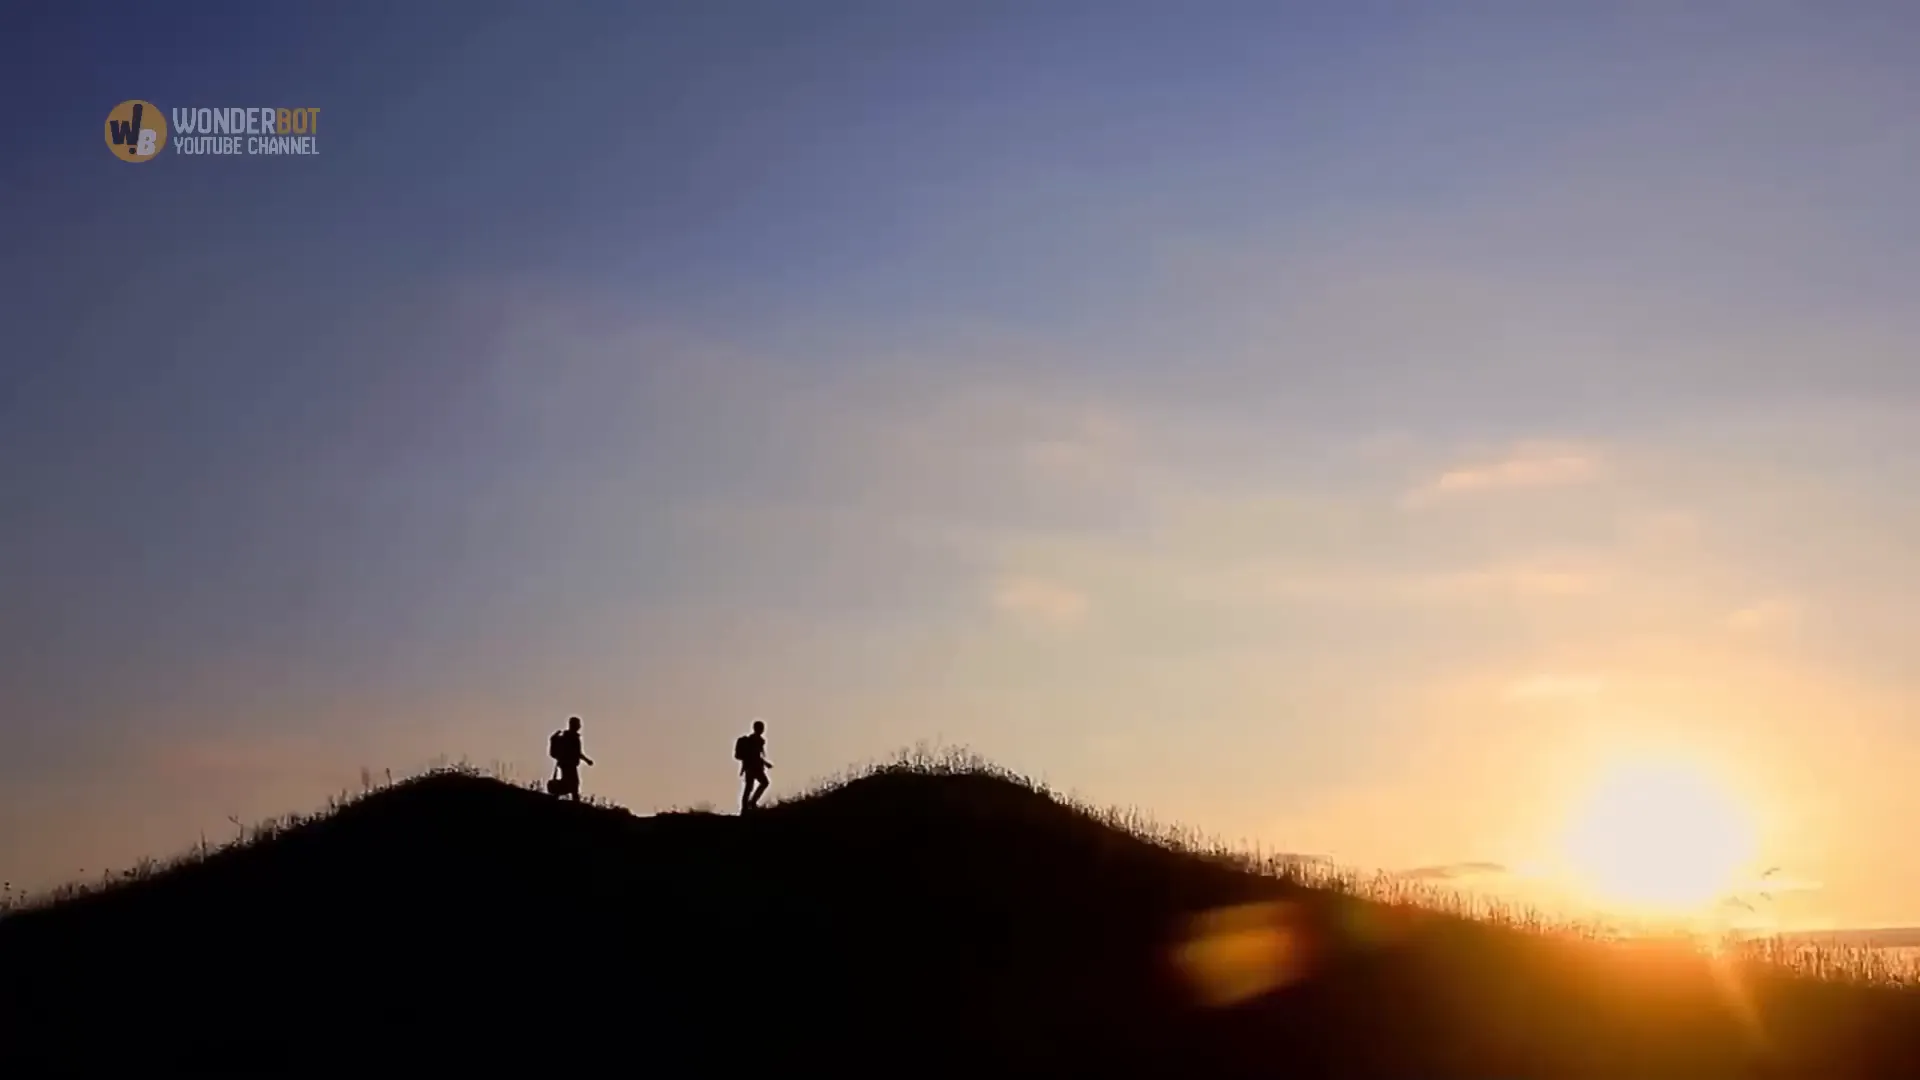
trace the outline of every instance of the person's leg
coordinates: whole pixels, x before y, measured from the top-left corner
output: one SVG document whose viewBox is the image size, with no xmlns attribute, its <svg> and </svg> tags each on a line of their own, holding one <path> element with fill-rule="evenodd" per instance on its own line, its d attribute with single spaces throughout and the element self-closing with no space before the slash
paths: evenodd
<svg viewBox="0 0 1920 1080">
<path fill-rule="evenodd" d="M 749 775 L 743 775 L 743 786 L 741 796 L 741 813 L 744 814 L 752 808 L 752 792 L 755 779 Z"/>
<path fill-rule="evenodd" d="M 770 784 L 769 778 L 764 773 L 753 776 L 754 789 L 752 797 L 752 805 L 757 808 L 762 797 Z"/>
<path fill-rule="evenodd" d="M 564 788 L 563 795 L 577 802 L 579 798 L 580 780 L 578 766 L 572 766 L 562 768 L 562 777 Z"/>
</svg>

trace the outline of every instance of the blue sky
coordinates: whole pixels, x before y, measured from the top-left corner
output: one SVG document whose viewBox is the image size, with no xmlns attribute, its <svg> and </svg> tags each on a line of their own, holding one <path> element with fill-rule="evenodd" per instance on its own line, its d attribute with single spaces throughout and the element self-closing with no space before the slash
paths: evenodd
<svg viewBox="0 0 1920 1080">
<path fill-rule="evenodd" d="M 1885 823 L 1915 810 L 1914 632 L 1920 264 L 1918 19 L 1896 4 L 1170 4 L 58 5 L 6 16 L 4 77 L 22 118 L 0 172 L 0 309 L 10 341 L 0 374 L 0 875 L 36 883 L 174 848 L 242 818 L 306 806 L 359 773 L 460 754 L 540 775 L 543 734 L 573 712 L 586 718 L 594 787 L 636 807 L 731 797 L 727 739 L 764 715 L 781 785 L 937 735 L 1108 800 L 1272 845 L 1385 865 L 1528 858 L 1583 777 L 1618 755 L 1677 754 L 1745 791 L 1772 856 L 1825 883 L 1809 918 L 1908 919 L 1917 878 Z M 318 156 L 116 160 L 97 140 L 106 111 L 133 96 L 159 104 L 321 107 Z"/>
</svg>

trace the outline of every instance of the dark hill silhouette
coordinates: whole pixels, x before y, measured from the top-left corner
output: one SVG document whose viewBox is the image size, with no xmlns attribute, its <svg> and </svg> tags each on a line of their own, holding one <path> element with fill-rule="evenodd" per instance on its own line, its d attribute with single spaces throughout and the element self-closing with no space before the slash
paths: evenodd
<svg viewBox="0 0 1920 1080">
<path fill-rule="evenodd" d="M 113 889 L 0 920 L 0 1074 L 371 1075 L 409 1066 L 441 1072 L 576 1068 L 588 1074 L 725 1075 L 763 1067 L 787 1075 L 932 1074 L 1458 1078 L 1819 1077 L 1825 1080 L 1920 1075 L 1920 997 L 1911 991 L 1810 982 L 1756 970 L 1723 979 L 1700 954 L 1552 939 L 1314 890 L 1151 843 L 1002 777 L 894 769 L 745 817 L 679 812 L 641 818 L 466 775 L 436 775 L 391 787 L 274 837 Z M 1217 930 L 1195 949 L 1192 920 L 1210 911 Z M 1236 980 L 1261 988 L 1268 992 L 1229 1004 Z"/>
</svg>

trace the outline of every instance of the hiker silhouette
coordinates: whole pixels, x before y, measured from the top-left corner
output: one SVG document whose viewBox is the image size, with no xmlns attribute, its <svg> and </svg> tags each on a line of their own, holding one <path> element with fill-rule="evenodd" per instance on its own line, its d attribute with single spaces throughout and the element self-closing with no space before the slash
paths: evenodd
<svg viewBox="0 0 1920 1080">
<path fill-rule="evenodd" d="M 589 766 L 595 763 L 583 753 L 581 739 L 581 720 L 578 716 L 569 718 L 567 729 L 553 733 L 550 737 L 549 747 L 550 755 L 556 764 L 556 776 L 547 782 L 547 792 L 558 797 L 569 797 L 578 802 L 580 788 L 579 765 L 583 762 Z"/>
<path fill-rule="evenodd" d="M 759 800 L 770 784 L 766 771 L 773 766 L 765 758 L 764 722 L 755 720 L 750 734 L 740 736 L 736 741 L 734 752 L 735 759 L 741 764 L 740 773 L 743 778 L 741 813 L 757 808 Z"/>
</svg>

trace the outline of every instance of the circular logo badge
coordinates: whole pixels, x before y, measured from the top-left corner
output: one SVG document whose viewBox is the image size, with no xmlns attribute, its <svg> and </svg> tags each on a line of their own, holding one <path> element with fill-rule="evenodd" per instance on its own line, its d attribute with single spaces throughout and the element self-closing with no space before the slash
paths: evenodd
<svg viewBox="0 0 1920 1080">
<path fill-rule="evenodd" d="M 105 130 L 106 147 L 117 157 L 128 162 L 145 162 L 157 156 L 165 146 L 168 135 L 166 120 L 161 110 L 151 103 L 136 99 L 120 103 L 108 115 Z"/>
</svg>

